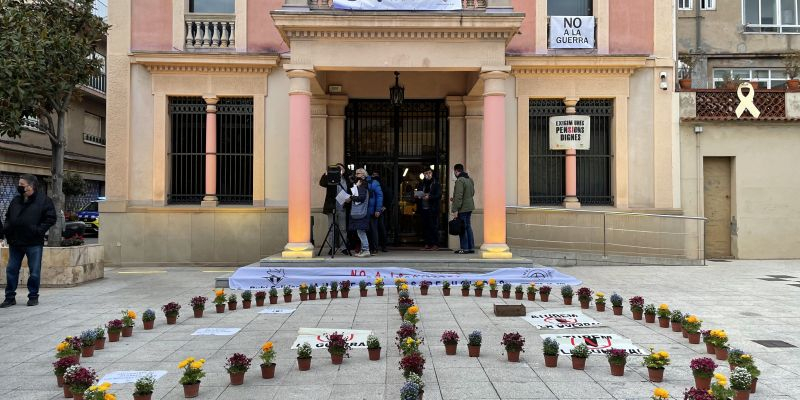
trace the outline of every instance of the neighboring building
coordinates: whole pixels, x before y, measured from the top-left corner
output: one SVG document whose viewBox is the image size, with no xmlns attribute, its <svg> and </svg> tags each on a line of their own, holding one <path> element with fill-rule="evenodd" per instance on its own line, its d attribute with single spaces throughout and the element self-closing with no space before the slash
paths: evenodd
<svg viewBox="0 0 800 400">
<path fill-rule="evenodd" d="M 477 184 L 475 234 L 484 257 L 509 257 L 508 245 L 573 250 L 593 234 L 582 227 L 583 215 L 572 211 L 550 216 L 528 206 L 544 206 L 680 214 L 677 131 L 674 87 L 674 22 L 675 4 L 652 0 L 449 0 L 464 7 L 462 11 L 333 11 L 328 0 L 122 0 L 109 3 L 109 95 L 107 201 L 100 205 L 105 224 L 100 237 L 111 264 L 245 264 L 282 251 L 285 257 L 310 257 L 310 219 L 314 217 L 313 237 L 319 246 L 328 226 L 320 212 L 325 191 L 317 184 L 327 165 L 339 162 L 380 172 L 393 202 L 389 212 L 390 238 L 397 245 L 418 245 L 420 234 L 411 197 L 424 167 L 433 166 L 444 186 L 443 229 L 452 187 L 452 164 L 464 163 Z M 591 149 L 577 152 L 577 179 L 571 179 L 564 152 L 548 149 L 548 117 L 572 112 L 591 117 Z M 585 50 L 549 48 L 548 35 L 549 16 L 594 17 L 567 21 L 571 44 L 592 37 Z M 637 242 L 635 249 L 666 247 L 645 233 L 665 228 L 654 221 L 622 223 L 631 230 L 617 234 L 621 244 Z M 398 70 L 405 101 L 395 108 L 388 98 Z M 684 236 L 675 236 L 677 255 L 694 252 Z M 574 181 L 578 193 L 565 193 L 566 181 Z M 442 230 L 442 245 L 455 243 Z"/>
<path fill-rule="evenodd" d="M 793 200 L 800 186 L 800 177 L 796 172 L 800 166 L 793 152 L 800 147 L 800 98 L 797 93 L 785 92 L 787 76 L 781 55 L 800 50 L 800 24 L 798 20 L 798 0 L 679 0 L 677 36 L 679 54 L 696 53 L 698 61 L 692 76 L 694 89 L 681 93 L 681 149 L 682 205 L 687 214 L 705 216 L 708 220 L 705 233 L 705 253 L 708 258 L 800 258 L 800 218 L 794 210 Z M 759 88 L 752 98 L 760 113 L 757 119 L 748 111 L 737 117 L 735 112 L 747 95 L 738 96 L 736 89 L 724 89 L 726 81 L 732 81 L 734 88 L 746 81 L 757 83 Z"/>
</svg>

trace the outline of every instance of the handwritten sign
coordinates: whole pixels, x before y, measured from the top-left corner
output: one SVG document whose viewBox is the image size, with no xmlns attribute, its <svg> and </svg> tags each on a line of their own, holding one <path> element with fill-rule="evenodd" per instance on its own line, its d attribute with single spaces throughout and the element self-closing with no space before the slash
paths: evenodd
<svg viewBox="0 0 800 400">
<path fill-rule="evenodd" d="M 197 330 L 190 335 L 194 336 L 230 336 L 234 335 L 240 331 L 240 328 L 202 328 Z"/>
</svg>

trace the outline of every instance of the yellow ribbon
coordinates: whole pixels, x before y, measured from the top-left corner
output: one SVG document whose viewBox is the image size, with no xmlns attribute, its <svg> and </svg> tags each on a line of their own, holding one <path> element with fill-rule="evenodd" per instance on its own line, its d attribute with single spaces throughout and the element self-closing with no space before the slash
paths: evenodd
<svg viewBox="0 0 800 400">
<path fill-rule="evenodd" d="M 748 81 L 744 83 L 740 84 L 737 90 L 737 95 L 740 101 L 740 103 L 735 111 L 738 119 L 743 114 L 745 110 L 749 111 L 752 116 L 757 119 L 760 115 L 762 113 L 758 110 L 753 101 L 755 96 L 755 91 L 753 87 Z M 744 88 L 748 88 L 749 90 L 748 94 L 745 96 L 742 90 Z"/>
</svg>

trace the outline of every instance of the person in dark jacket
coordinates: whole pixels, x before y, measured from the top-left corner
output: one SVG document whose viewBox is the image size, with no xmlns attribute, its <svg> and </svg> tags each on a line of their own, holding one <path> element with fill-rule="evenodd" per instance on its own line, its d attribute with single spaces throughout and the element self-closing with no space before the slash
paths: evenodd
<svg viewBox="0 0 800 400">
<path fill-rule="evenodd" d="M 363 168 L 356 171 L 356 182 L 354 187 L 351 191 L 352 194 L 354 189 L 357 195 L 353 194 L 347 201 L 351 203 L 348 229 L 356 231 L 361 242 L 360 251 L 355 254 L 356 257 L 370 257 L 369 242 L 366 231 L 369 229 L 371 215 L 369 213 L 369 192 L 368 185 L 366 181 L 366 172 Z"/>
<path fill-rule="evenodd" d="M 453 218 L 458 218 L 462 220 L 464 227 L 463 232 L 459 235 L 460 243 L 460 249 L 455 251 L 456 254 L 470 254 L 475 253 L 474 237 L 471 225 L 471 217 L 472 213 L 475 209 L 474 198 L 475 193 L 474 182 L 469 176 L 462 164 L 456 164 L 453 168 L 456 179 L 454 187 L 452 202 L 452 208 Z"/>
<path fill-rule="evenodd" d="M 341 237 L 347 238 L 346 204 L 339 204 L 336 200 L 337 195 L 342 191 L 348 191 L 352 185 L 350 182 L 350 176 L 348 171 L 343 164 L 339 163 L 335 165 L 339 167 L 341 174 L 340 182 L 336 185 L 328 185 L 328 174 L 326 173 L 321 176 L 319 185 L 326 188 L 326 195 L 323 207 L 323 213 L 327 215 L 328 219 L 328 226 L 332 225 L 334 221 L 334 213 Z M 345 252 L 347 247 L 347 243 L 341 243 L 340 235 L 333 235 L 334 239 L 335 247 L 338 251 Z"/>
<path fill-rule="evenodd" d="M 424 241 L 425 245 L 422 250 L 438 250 L 439 234 L 440 205 L 442 196 L 441 185 L 435 177 L 432 168 L 426 168 L 424 172 L 424 178 L 417 187 L 417 191 L 423 193 L 417 200 L 417 206 L 421 214 L 424 230 Z"/>
<path fill-rule="evenodd" d="M 0 304 L 0 308 L 8 307 L 16 304 L 15 296 L 19 278 L 19 274 L 23 257 L 27 257 L 29 276 L 27 283 L 28 293 L 28 306 L 34 306 L 38 304 L 39 291 L 44 238 L 50 227 L 54 225 L 57 219 L 53 201 L 39 190 L 37 177 L 23 173 L 19 180 L 17 189 L 19 193 L 11 202 L 6 213 L 6 225 L 4 233 L 9 246 L 9 259 L 6 271 L 7 279 L 7 285 L 5 289 L 5 300 Z"/>
<path fill-rule="evenodd" d="M 378 233 L 378 239 L 373 243 L 373 247 L 380 247 L 381 252 L 387 252 L 388 237 L 386 227 L 386 213 L 390 208 L 392 204 L 392 192 L 390 188 L 382 182 L 379 174 L 377 171 L 373 171 L 372 176 L 373 181 L 377 181 L 380 186 L 383 196 L 383 206 L 379 208 L 380 214 L 378 218 L 376 218 L 376 226 L 372 229 L 376 229 Z"/>
<path fill-rule="evenodd" d="M 378 221 L 383 211 L 383 195 L 382 188 L 379 182 L 367 174 L 366 170 L 364 170 L 365 178 L 369 192 L 369 204 L 368 208 L 370 217 L 369 237 L 369 241 L 371 245 L 370 250 L 372 255 L 376 254 L 378 249 Z"/>
</svg>

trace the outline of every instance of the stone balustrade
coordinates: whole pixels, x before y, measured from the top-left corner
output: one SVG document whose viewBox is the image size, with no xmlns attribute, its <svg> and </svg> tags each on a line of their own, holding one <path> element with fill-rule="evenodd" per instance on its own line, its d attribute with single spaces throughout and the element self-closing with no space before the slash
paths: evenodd
<svg viewBox="0 0 800 400">
<path fill-rule="evenodd" d="M 186 30 L 185 43 L 186 49 L 235 49 L 235 14 L 201 14 L 193 13 L 185 15 L 185 26 Z"/>
</svg>

